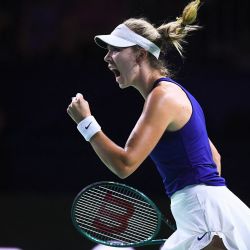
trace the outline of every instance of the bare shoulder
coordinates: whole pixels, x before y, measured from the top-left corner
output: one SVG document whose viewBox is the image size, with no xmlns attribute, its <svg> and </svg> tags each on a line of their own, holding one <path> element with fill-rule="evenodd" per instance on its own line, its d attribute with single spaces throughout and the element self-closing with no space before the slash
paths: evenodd
<svg viewBox="0 0 250 250">
<path fill-rule="evenodd" d="M 169 82 L 164 82 L 160 84 L 157 87 L 152 90 L 148 97 L 146 101 L 148 104 L 155 105 L 162 105 L 160 106 L 165 105 L 169 106 L 181 104 L 181 103 L 186 97 L 186 95 L 179 86 L 173 83 Z"/>
<path fill-rule="evenodd" d="M 172 83 L 165 82 L 153 89 L 146 100 L 144 108 L 144 112 L 146 116 L 155 117 L 159 123 L 159 116 L 163 120 L 168 120 L 168 129 L 174 131 L 182 127 L 189 119 L 191 115 L 192 111 L 192 107 L 190 102 L 185 92 L 177 85 Z"/>
</svg>

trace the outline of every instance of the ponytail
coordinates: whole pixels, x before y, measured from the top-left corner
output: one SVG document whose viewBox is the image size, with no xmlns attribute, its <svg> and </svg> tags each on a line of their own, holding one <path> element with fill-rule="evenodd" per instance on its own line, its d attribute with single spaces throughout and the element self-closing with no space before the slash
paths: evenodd
<svg viewBox="0 0 250 250">
<path fill-rule="evenodd" d="M 183 48 L 182 44 L 186 42 L 185 39 L 189 32 L 198 30 L 201 27 L 197 25 L 191 25 L 196 21 L 198 9 L 200 4 L 200 0 L 195 0 L 191 2 L 184 8 L 184 9 L 181 17 L 177 17 L 176 20 L 168 23 L 164 24 L 157 28 L 157 31 L 161 34 L 162 38 L 162 40 L 166 42 L 162 44 L 166 46 L 169 42 L 170 41 L 174 46 L 182 57 L 183 57 Z M 164 47 L 163 45 L 163 49 L 164 51 Z"/>
</svg>

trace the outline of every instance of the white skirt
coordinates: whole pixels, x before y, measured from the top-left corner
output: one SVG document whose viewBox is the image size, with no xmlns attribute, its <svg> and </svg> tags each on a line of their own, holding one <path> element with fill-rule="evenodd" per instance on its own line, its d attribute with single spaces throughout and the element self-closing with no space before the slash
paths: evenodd
<svg viewBox="0 0 250 250">
<path fill-rule="evenodd" d="M 212 240 L 213 236 L 217 235 L 221 238 L 226 248 L 230 250 L 250 250 L 250 209 L 235 195 L 225 186 L 217 186 L 193 185 L 176 192 L 171 198 L 171 209 L 177 225 L 177 229 L 166 241 L 161 249 L 162 250 L 199 250 L 207 246 Z"/>
</svg>

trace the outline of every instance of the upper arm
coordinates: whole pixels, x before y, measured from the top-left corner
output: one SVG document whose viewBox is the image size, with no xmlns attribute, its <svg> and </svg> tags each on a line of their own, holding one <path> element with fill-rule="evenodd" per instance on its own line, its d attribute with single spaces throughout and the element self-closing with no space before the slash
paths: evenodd
<svg viewBox="0 0 250 250">
<path fill-rule="evenodd" d="M 168 127 L 174 120 L 179 107 L 178 103 L 176 101 L 175 94 L 171 92 L 166 93 L 163 89 L 159 88 L 153 91 L 146 100 L 143 111 L 139 119 L 129 137 L 125 146 L 125 149 L 129 157 L 127 158 L 130 162 L 127 164 L 134 166 L 134 170 L 139 166 L 150 153 L 156 145 L 159 140 L 165 131 Z"/>
<path fill-rule="evenodd" d="M 218 151 L 214 145 L 209 138 L 209 142 L 211 150 L 213 157 L 214 158 L 220 158 L 220 155 Z"/>
<path fill-rule="evenodd" d="M 214 145 L 209 138 L 209 142 L 212 154 L 213 159 L 217 167 L 217 169 L 220 176 L 221 174 L 221 157 L 218 151 Z"/>
</svg>

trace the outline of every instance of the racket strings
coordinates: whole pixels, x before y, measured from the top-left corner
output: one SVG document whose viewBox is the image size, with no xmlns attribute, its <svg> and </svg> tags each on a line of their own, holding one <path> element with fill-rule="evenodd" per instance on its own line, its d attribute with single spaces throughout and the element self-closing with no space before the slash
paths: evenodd
<svg viewBox="0 0 250 250">
<path fill-rule="evenodd" d="M 121 246 L 124 244 L 132 243 L 140 241 L 138 238 L 133 238 L 133 235 L 132 237 L 126 236 L 128 235 L 122 236 L 116 233 L 108 235 L 106 232 L 105 234 L 101 232 L 97 232 L 96 230 L 92 230 L 88 228 L 84 228 L 83 226 L 80 226 L 82 229 L 87 230 L 90 235 L 95 238 L 102 241 L 107 243 L 108 242 L 112 242 L 113 247 L 114 246 L 116 245 Z M 143 237 L 142 240 L 144 240 Z"/>
<path fill-rule="evenodd" d="M 104 241 L 118 241 L 120 246 L 122 241 L 123 242 L 127 243 L 149 239 L 155 231 L 158 225 L 158 215 L 149 203 L 142 196 L 123 187 L 118 187 L 110 186 L 101 186 L 90 189 L 81 195 L 76 204 L 75 208 L 76 214 L 75 214 L 78 225 L 89 234 L 94 237 Z M 122 224 L 123 226 L 122 230 L 117 232 L 117 230 Z M 94 221 L 100 222 L 95 225 Z M 129 216 L 125 217 L 127 213 Z"/>
<path fill-rule="evenodd" d="M 123 194 L 116 192 L 112 192 L 112 198 L 107 201 L 103 200 L 102 203 L 103 205 L 107 205 L 112 211 L 116 211 L 118 215 L 118 213 L 123 213 L 121 205 L 122 205 L 121 201 L 120 203 L 121 197 L 126 197 L 126 199 L 122 198 L 126 203 L 124 203 L 125 206 L 127 206 L 126 205 L 128 201 L 132 204 L 138 209 L 140 213 L 140 217 L 146 216 L 145 219 L 150 219 L 150 218 L 156 222 L 158 221 L 158 218 L 156 213 L 154 209 L 147 203 L 142 200 L 141 201 L 141 197 L 137 195 L 138 196 L 137 199 L 134 198 L 130 196 L 126 196 Z M 93 197 L 92 195 L 96 194 L 95 198 L 96 197 L 99 198 L 100 196 L 101 191 L 99 190 L 94 192 L 91 189 L 90 194 L 92 194 L 88 197 L 92 200 L 90 201 L 93 202 Z M 124 207 L 126 211 L 131 211 L 129 207 Z M 116 198 L 119 198 L 119 203 L 116 203 Z M 107 193 L 103 192 L 101 193 L 104 195 Z M 133 202 L 130 201 L 130 199 L 133 199 Z M 105 189 L 108 191 L 111 191 L 107 189 Z M 99 200 L 96 201 L 100 202 Z"/>
<path fill-rule="evenodd" d="M 82 225 L 79 225 L 81 228 L 87 231 L 89 232 L 87 233 L 92 233 L 92 235 L 91 236 L 99 239 L 107 241 L 111 241 L 114 240 L 114 241 L 127 243 L 145 240 L 145 238 L 143 235 L 140 237 L 139 237 L 141 234 L 135 236 L 134 233 L 128 232 L 125 234 L 119 234 L 114 230 L 110 230 L 109 234 L 108 232 L 104 233 L 101 231 L 99 231 L 97 232 L 95 227 L 86 227 Z"/>
<path fill-rule="evenodd" d="M 99 203 L 95 203 L 93 207 L 93 200 L 88 200 L 90 201 L 85 200 L 84 202 L 81 202 L 81 198 L 78 203 L 78 207 L 75 208 L 77 214 L 78 212 L 79 216 L 82 216 L 88 215 L 91 216 L 98 215 L 99 208 L 98 208 L 95 206 Z M 131 221 L 131 225 L 140 226 L 146 225 L 148 227 L 144 229 L 149 229 L 154 230 L 155 228 L 155 223 L 157 223 L 157 218 L 152 218 L 155 219 L 154 223 L 153 223 L 147 219 L 146 214 L 145 212 L 144 215 L 142 214 L 139 219 L 136 217 L 133 218 L 133 221 Z M 122 212 L 117 209 L 113 209 L 115 208 L 110 204 L 110 208 L 112 208 L 112 210 L 118 213 Z M 125 222 L 125 220 L 121 218 L 119 218 L 119 223 L 121 222 Z M 106 205 L 108 205 L 108 203 L 106 202 L 102 202 Z M 106 219 L 106 220 L 112 222 L 111 220 L 107 218 Z M 86 208 L 85 204 L 89 206 Z M 142 219 L 146 219 L 143 221 L 142 223 Z M 115 223 L 115 221 L 113 221 L 114 225 Z M 105 217 L 102 219 L 105 220 Z M 88 210 L 91 209 L 91 211 Z"/>
<path fill-rule="evenodd" d="M 141 218 L 144 214 L 147 218 L 150 218 L 158 220 L 157 217 L 155 210 L 150 206 L 149 207 L 149 203 L 133 198 L 129 196 L 126 196 L 127 200 L 123 199 L 127 202 L 131 198 L 137 201 L 137 202 L 130 202 L 131 204 L 136 205 L 136 207 L 139 211 L 140 209 L 140 216 Z M 96 207 L 96 204 L 92 201 L 94 201 L 93 198 L 97 198 L 96 200 L 97 204 L 100 204 L 100 195 L 98 194 L 102 193 L 98 190 L 94 192 L 91 189 L 90 192 L 85 194 L 84 196 L 85 200 L 83 199 L 83 195 L 79 200 L 79 204 L 82 200 L 83 201 L 82 205 L 85 201 L 88 201 L 86 198 L 88 197 L 89 199 L 89 205 L 95 205 L 92 207 Z M 112 192 L 112 199 L 109 200 L 109 202 L 104 200 L 102 200 L 102 205 L 106 205 L 114 211 L 116 210 L 117 213 L 123 213 L 120 201 L 117 205 L 114 201 L 116 201 L 115 198 L 119 198 L 122 196 L 115 195 L 114 196 Z M 127 206 L 125 210 L 130 211 L 130 210 Z M 103 196 L 107 193 L 103 192 L 102 192 Z M 141 202 L 139 204 L 138 200 L 139 201 Z M 118 193 L 116 192 L 116 194 L 120 194 Z M 110 202 L 111 200 L 111 204 Z"/>
<path fill-rule="evenodd" d="M 81 198 L 78 203 L 80 205 L 76 208 L 76 212 L 81 216 L 86 216 L 87 213 L 89 216 L 93 216 L 97 215 L 97 214 L 100 209 L 95 206 L 99 204 L 97 203 L 95 203 L 93 207 L 93 200 L 89 200 L 87 201 L 81 202 L 82 198 Z M 146 217 L 145 218 L 146 214 L 145 212 L 143 216 L 143 214 L 140 214 L 140 219 L 139 219 L 136 217 L 134 217 L 132 221 L 129 223 L 135 227 L 141 228 L 141 227 L 146 225 L 147 226 L 144 231 L 149 231 L 149 232 L 155 229 L 155 223 L 157 223 L 157 217 L 153 224 L 152 225 L 151 221 L 148 221 Z M 109 219 L 109 213 L 105 214 L 104 212 L 103 214 L 102 221 L 109 223 L 113 223 L 115 226 L 116 224 L 118 225 L 123 222 L 126 222 L 126 220 L 121 217 L 120 219 L 119 217 L 119 222 L 117 222 L 114 220 Z M 102 203 L 106 206 L 109 205 L 109 209 L 118 213 L 119 213 L 123 212 L 118 210 L 120 208 L 115 208 L 115 206 L 111 203 L 104 202 Z M 87 211 L 86 208 L 83 206 L 86 206 L 84 205 L 88 204 Z M 91 209 L 91 212 L 89 212 L 89 209 Z M 84 211 L 84 214 L 81 212 Z M 85 218 L 85 219 L 89 219 L 87 218 Z M 143 223 L 142 221 L 143 218 Z"/>
<path fill-rule="evenodd" d="M 131 198 L 133 201 L 131 201 L 131 204 L 136 205 L 139 210 L 140 208 L 141 215 L 152 216 L 154 219 L 155 217 L 155 210 L 151 207 L 148 206 L 148 203 L 141 201 L 142 202 L 138 203 L 138 198 L 137 200 L 134 198 L 127 196 L 126 195 L 127 199 L 128 200 L 126 200 L 123 198 L 126 202 L 127 201 Z M 97 192 L 93 190 L 90 190 L 90 192 L 85 194 L 84 198 L 89 198 L 91 203 L 93 200 L 93 198 L 97 198 L 97 202 L 99 203 L 100 193 L 101 193 L 104 195 L 107 193 L 100 191 Z M 108 206 L 114 206 L 114 210 L 116 205 L 117 207 L 117 213 L 122 213 L 121 208 L 121 207 L 113 203 L 112 203 Z M 114 199 L 113 200 L 116 198 L 121 198 L 116 192 L 113 193 L 117 195 L 113 195 Z M 109 202 L 103 201 L 104 204 L 108 205 L 108 203 Z M 83 197 L 79 199 L 81 200 Z M 127 210 L 129 209 L 127 208 L 126 208 Z"/>
<path fill-rule="evenodd" d="M 105 240 L 105 241 L 113 239 L 117 240 L 125 242 L 132 242 L 145 239 L 145 235 L 143 235 L 138 229 L 137 234 L 137 235 L 138 236 L 134 237 L 134 233 L 128 232 L 125 234 L 117 233 L 115 229 L 110 228 L 108 232 L 107 231 L 107 230 L 104 225 L 103 228 L 99 228 L 98 233 L 93 225 L 92 227 L 92 223 L 88 224 L 86 224 L 86 220 L 85 220 L 83 225 L 78 225 L 83 229 L 84 229 L 90 233 L 91 232 L 93 237 L 94 237 Z M 102 221 L 105 223 L 109 223 L 110 222 L 106 220 Z M 101 235 L 102 237 L 99 236 Z"/>
<path fill-rule="evenodd" d="M 76 208 L 76 214 L 78 218 L 78 221 L 79 225 L 83 226 L 86 225 L 90 227 L 91 228 L 96 228 L 91 224 L 93 224 L 92 221 L 93 221 L 91 217 L 97 215 L 98 210 L 95 207 L 91 212 L 85 210 L 84 207 L 79 208 Z M 147 234 L 151 234 L 155 229 L 155 224 L 150 224 L 146 221 L 142 222 L 142 220 L 139 220 L 135 218 L 134 220 L 130 222 L 130 226 L 131 226 L 135 227 L 133 229 L 134 233 L 138 228 L 137 232 L 138 236 L 142 236 L 143 239 L 145 237 L 145 233 Z M 119 226 L 121 222 L 122 223 L 126 222 L 125 220 L 121 220 L 118 222 L 115 221 L 110 219 L 107 217 L 102 217 L 102 222 L 106 224 L 104 225 L 110 225 Z M 108 230 L 113 233 L 117 231 L 111 229 Z M 140 229 L 142 228 L 144 227 L 143 233 Z"/>
<path fill-rule="evenodd" d="M 130 200 L 130 202 L 137 205 L 137 206 L 141 206 L 143 208 L 148 207 L 146 208 L 153 210 L 151 211 L 156 211 L 151 207 L 149 207 L 149 203 L 144 201 L 142 198 L 142 196 L 137 194 L 138 193 L 132 193 L 131 190 L 129 194 L 127 189 L 127 192 L 125 193 L 120 193 L 122 190 L 119 192 L 112 190 L 112 193 L 114 197 L 118 197 L 123 200 L 126 201 Z M 107 192 L 111 191 L 108 188 L 102 187 L 101 188 Z M 105 193 L 103 191 L 98 189 L 98 193 L 101 192 Z M 140 201 L 140 203 L 137 202 Z"/>
</svg>

